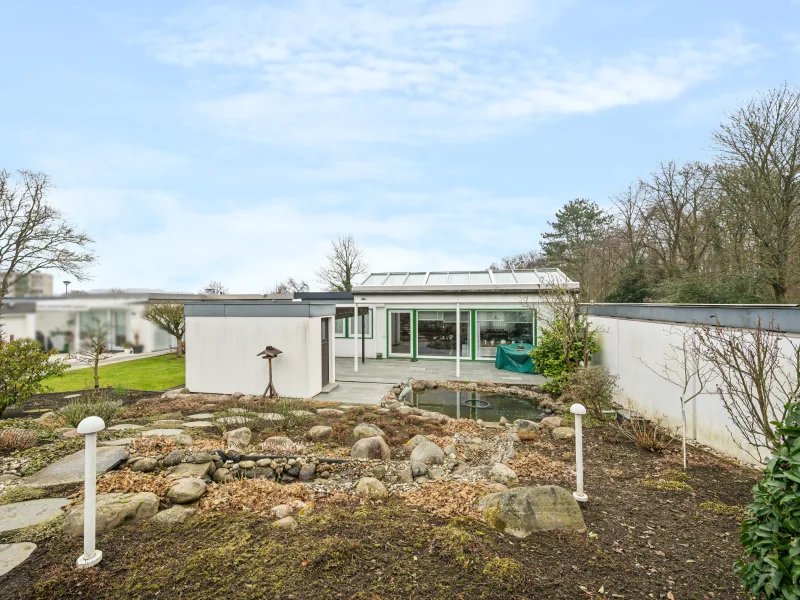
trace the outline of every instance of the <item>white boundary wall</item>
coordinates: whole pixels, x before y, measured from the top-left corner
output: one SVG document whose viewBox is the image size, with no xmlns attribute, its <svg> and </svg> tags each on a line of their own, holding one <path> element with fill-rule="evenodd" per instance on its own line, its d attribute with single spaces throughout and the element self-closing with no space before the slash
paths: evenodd
<svg viewBox="0 0 800 600">
<path fill-rule="evenodd" d="M 681 421 L 680 388 L 666 381 L 648 369 L 644 363 L 659 372 L 671 353 L 670 344 L 680 344 L 681 338 L 674 330 L 692 330 L 693 326 L 670 323 L 606 317 L 589 315 L 590 323 L 601 330 L 598 336 L 601 349 L 593 358 L 593 363 L 605 366 L 614 374 L 619 375 L 620 394 L 614 399 L 627 408 L 632 407 L 650 417 L 658 414 L 666 417 L 666 425 L 680 427 Z M 754 459 L 738 446 L 731 434 L 741 443 L 741 436 L 733 425 L 716 391 L 716 382 L 712 381 L 707 387 L 708 392 L 702 394 L 687 405 L 687 437 L 707 446 L 753 464 Z M 690 387 L 691 394 L 697 388 Z"/>
</svg>

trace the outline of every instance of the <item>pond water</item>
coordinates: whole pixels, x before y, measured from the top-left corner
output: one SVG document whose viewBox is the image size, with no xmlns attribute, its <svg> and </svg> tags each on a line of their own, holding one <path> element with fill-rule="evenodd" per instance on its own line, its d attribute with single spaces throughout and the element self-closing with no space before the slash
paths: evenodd
<svg viewBox="0 0 800 600">
<path fill-rule="evenodd" d="M 485 394 L 464 391 L 459 392 L 438 388 L 412 392 L 412 402 L 415 407 L 444 414 L 454 418 L 463 418 L 480 419 L 491 422 L 498 422 L 502 416 L 510 422 L 519 419 L 539 420 L 542 415 L 542 411 L 532 400 L 516 396 Z"/>
</svg>

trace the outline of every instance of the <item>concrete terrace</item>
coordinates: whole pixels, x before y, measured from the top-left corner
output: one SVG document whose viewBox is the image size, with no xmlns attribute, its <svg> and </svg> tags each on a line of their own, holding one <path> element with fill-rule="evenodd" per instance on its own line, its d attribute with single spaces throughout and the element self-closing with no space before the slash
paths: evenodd
<svg viewBox="0 0 800 600">
<path fill-rule="evenodd" d="M 329 393 L 319 394 L 315 399 L 341 403 L 364 404 L 373 404 L 379 402 L 383 396 L 393 385 L 410 377 L 421 380 L 440 379 L 467 381 L 486 381 L 505 384 L 543 384 L 545 380 L 544 376 L 518 373 L 495 369 L 494 363 L 467 361 L 461 362 L 461 376 L 457 378 L 455 374 L 456 366 L 454 361 L 438 360 L 421 360 L 416 362 L 400 359 L 368 360 L 359 363 L 359 371 L 354 373 L 354 358 L 338 357 L 335 362 L 337 387 Z"/>
</svg>

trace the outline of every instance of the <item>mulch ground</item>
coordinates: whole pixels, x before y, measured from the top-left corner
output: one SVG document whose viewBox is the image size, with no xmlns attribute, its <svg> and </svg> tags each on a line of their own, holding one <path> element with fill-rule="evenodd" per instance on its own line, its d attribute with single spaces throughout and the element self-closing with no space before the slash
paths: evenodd
<svg viewBox="0 0 800 600">
<path fill-rule="evenodd" d="M 56 532 L 42 537 L 34 555 L 23 565 L 0 579 L 2 598 L 34 599 L 201 599 L 310 598 L 403 599 L 409 598 L 500 599 L 547 598 L 570 600 L 586 598 L 744 599 L 731 565 L 739 557 L 738 534 L 740 522 L 731 507 L 744 507 L 759 473 L 693 448 L 690 452 L 690 470 L 685 476 L 680 470 L 680 453 L 650 454 L 618 436 L 613 426 L 598 426 L 585 430 L 586 490 L 591 500 L 582 507 L 587 528 L 586 533 L 541 533 L 522 540 L 503 535 L 470 517 L 443 518 L 395 497 L 383 504 L 363 504 L 346 497 L 336 502 L 319 502 L 294 533 L 272 529 L 271 519 L 245 512 L 210 513 L 169 529 L 138 525 L 121 527 L 99 537 L 98 546 L 105 554 L 99 568 L 81 571 L 72 567 L 81 550 L 81 539 L 69 539 Z M 517 463 L 537 466 L 521 476 L 523 485 L 552 483 L 574 489 L 570 467 L 574 462 L 573 445 L 542 439 L 527 440 Z M 13 537 L 0 534 L 0 544 Z"/>
<path fill-rule="evenodd" d="M 64 399 L 68 395 L 87 393 L 85 389 L 79 390 L 40 394 L 34 396 L 17 406 L 10 406 L 0 415 L 0 419 L 19 418 L 36 418 L 49 411 L 56 411 L 67 405 L 71 399 Z M 161 396 L 161 392 L 130 390 L 121 390 L 109 388 L 110 399 L 122 401 L 124 405 L 131 405 L 142 399 Z"/>
</svg>

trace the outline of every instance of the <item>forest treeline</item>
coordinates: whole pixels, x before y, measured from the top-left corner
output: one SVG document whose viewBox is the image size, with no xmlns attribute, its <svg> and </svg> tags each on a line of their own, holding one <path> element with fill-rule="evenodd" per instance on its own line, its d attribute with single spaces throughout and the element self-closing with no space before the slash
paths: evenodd
<svg viewBox="0 0 800 600">
<path fill-rule="evenodd" d="M 607 209 L 583 197 L 571 200 L 558 211 L 541 239 L 540 248 L 502 259 L 494 268 L 558 267 L 581 284 L 582 301 L 721 303 L 777 303 L 800 302 L 800 91 L 785 84 L 751 100 L 728 115 L 712 134 L 713 162 L 662 162 L 650 173 L 611 198 Z"/>
</svg>

